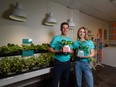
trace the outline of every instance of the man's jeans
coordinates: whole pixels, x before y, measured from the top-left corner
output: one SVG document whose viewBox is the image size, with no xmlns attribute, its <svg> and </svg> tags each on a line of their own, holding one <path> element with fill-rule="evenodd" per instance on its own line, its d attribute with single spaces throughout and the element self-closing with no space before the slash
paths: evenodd
<svg viewBox="0 0 116 87">
<path fill-rule="evenodd" d="M 90 63 L 88 62 L 90 61 L 75 61 L 75 63 L 74 64 L 76 65 L 74 65 L 76 78 L 76 87 L 81 87 L 82 83 L 82 73 L 83 73 L 85 81 L 86 81 L 86 87 L 93 87 L 93 77 Z"/>
<path fill-rule="evenodd" d="M 66 62 L 61 63 L 63 62 L 59 62 L 56 60 L 55 59 L 54 66 L 52 73 L 52 87 L 58 87 L 59 80 L 60 82 L 60 87 L 68 87 L 69 82 L 70 68 L 70 61 Z"/>
</svg>

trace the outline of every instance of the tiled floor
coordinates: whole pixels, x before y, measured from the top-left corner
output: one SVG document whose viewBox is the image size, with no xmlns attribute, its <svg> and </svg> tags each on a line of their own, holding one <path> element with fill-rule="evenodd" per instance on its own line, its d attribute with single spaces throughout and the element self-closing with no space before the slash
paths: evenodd
<svg viewBox="0 0 116 87">
<path fill-rule="evenodd" d="M 116 66 L 115 68 L 107 65 L 104 65 L 104 67 L 98 66 L 97 65 L 96 70 L 93 70 L 94 80 L 94 87 L 116 87 Z M 48 80 L 47 80 L 37 83 L 30 85 L 26 86 L 29 87 L 50 87 L 50 85 L 51 79 L 50 79 Z M 74 73 L 74 72 L 71 73 L 70 82 L 70 87 L 75 87 L 74 84 L 75 86 Z M 85 87 L 85 83 L 84 85 L 85 82 L 83 82 L 83 86 L 81 87 Z"/>
<path fill-rule="evenodd" d="M 115 83 L 116 79 L 116 68 L 110 66 L 104 65 L 104 67 L 98 66 L 96 71 L 93 71 L 94 75 L 95 87 L 116 87 L 116 81 Z"/>
</svg>

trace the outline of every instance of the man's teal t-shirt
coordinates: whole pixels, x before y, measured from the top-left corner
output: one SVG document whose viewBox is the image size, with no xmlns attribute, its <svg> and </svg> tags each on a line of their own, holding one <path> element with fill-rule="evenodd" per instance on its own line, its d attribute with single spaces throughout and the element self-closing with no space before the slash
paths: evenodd
<svg viewBox="0 0 116 87">
<path fill-rule="evenodd" d="M 71 41 L 72 43 L 71 37 L 70 39 L 67 35 L 64 39 L 61 35 L 57 35 L 56 37 L 55 35 L 50 43 L 50 45 L 53 49 L 58 50 L 60 50 L 63 46 L 61 42 L 62 40 Z M 54 59 L 55 59 L 61 62 L 65 62 L 70 60 L 70 54 L 68 53 L 55 53 L 54 55 Z M 71 45 L 69 45 L 72 50 L 73 46 Z"/>
</svg>

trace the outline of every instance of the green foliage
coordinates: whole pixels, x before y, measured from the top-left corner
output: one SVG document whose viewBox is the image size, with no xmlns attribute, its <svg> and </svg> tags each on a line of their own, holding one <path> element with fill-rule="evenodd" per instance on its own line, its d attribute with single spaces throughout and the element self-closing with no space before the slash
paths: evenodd
<svg viewBox="0 0 116 87">
<path fill-rule="evenodd" d="M 9 48 L 10 52 L 16 52 L 22 50 L 22 47 L 21 47 L 16 44 L 14 44 L 8 43 L 7 46 Z"/>
<path fill-rule="evenodd" d="M 37 56 L 25 57 L 16 57 L 14 56 L 10 57 L 6 57 L 0 60 L 0 74 L 8 75 L 6 74 L 10 73 L 14 72 L 12 73 L 17 72 L 15 73 L 19 72 L 22 72 L 24 70 L 30 70 L 34 68 L 35 67 L 41 68 L 49 66 L 52 61 L 53 63 L 53 53 L 43 53 Z"/>
<path fill-rule="evenodd" d="M 89 53 L 88 50 L 90 46 L 88 45 L 84 46 L 84 43 L 87 41 L 84 41 L 79 43 L 79 48 L 80 50 L 84 50 L 87 54 Z"/>
<path fill-rule="evenodd" d="M 24 60 L 24 66 L 25 64 L 24 69 L 30 70 L 34 68 L 32 67 L 35 67 L 35 62 L 36 64 L 35 57 L 33 56 L 25 59 Z"/>
<path fill-rule="evenodd" d="M 84 43 L 87 41 L 84 41 L 79 43 L 80 47 L 79 45 L 79 50 L 84 50 L 88 55 L 89 51 L 89 47 L 91 46 L 87 45 L 84 46 Z M 92 65 L 91 65 L 94 70 L 95 70 L 95 66 L 94 68 L 93 62 L 97 60 L 96 59 L 91 57 L 88 57 L 89 62 L 92 63 Z"/>
<path fill-rule="evenodd" d="M 93 69 L 96 70 L 94 65 L 92 64 L 97 60 L 95 58 L 89 57 L 88 58 L 89 62 L 90 62 Z"/>
<path fill-rule="evenodd" d="M 24 60 L 23 59 L 18 57 L 13 57 L 13 55 L 11 59 L 10 57 L 11 63 L 11 71 L 14 72 L 21 72 L 24 68 Z"/>
<path fill-rule="evenodd" d="M 48 51 L 49 45 L 50 44 L 44 43 L 41 45 L 37 44 L 39 45 L 30 44 L 32 45 L 23 45 L 19 46 L 15 44 L 8 43 L 6 46 L 1 46 L 0 49 L 0 56 L 9 56 L 11 57 L 6 57 L 0 60 L 0 74 L 7 75 L 8 73 L 12 73 L 12 72 L 14 73 L 21 72 L 25 70 L 29 70 L 34 68 L 35 67 L 41 67 L 41 68 L 46 66 L 46 67 L 50 65 L 50 64 L 53 60 L 53 54 L 51 53 L 42 53 L 42 54 L 38 56 L 24 57 L 17 57 L 13 56 L 14 54 L 18 52 L 21 56 L 22 51 L 33 50 L 44 51 Z"/>
<path fill-rule="evenodd" d="M 10 53 L 10 51 L 8 47 L 7 46 L 4 46 L 0 47 L 0 55 L 5 55 Z"/>
<path fill-rule="evenodd" d="M 40 50 L 47 51 L 48 51 L 49 47 L 49 44 L 45 43 L 44 43 L 40 45 L 36 45 L 36 49 L 42 51 Z"/>
<path fill-rule="evenodd" d="M 73 45 L 73 42 L 71 41 L 62 40 L 61 43 L 63 46 L 66 45 Z"/>
<path fill-rule="evenodd" d="M 20 53 L 22 49 L 23 48 L 19 46 L 14 44 L 8 43 L 7 46 L 1 46 L 0 49 L 0 56 L 6 55 L 5 56 L 13 54 Z"/>
<path fill-rule="evenodd" d="M 40 51 L 38 52 L 44 51 L 48 51 L 49 45 L 50 44 L 44 43 L 41 45 L 37 44 L 39 45 L 30 44 L 32 45 L 28 45 L 22 44 L 24 45 L 19 46 L 15 44 L 8 43 L 7 46 L 1 46 L 0 49 L 0 56 L 7 56 L 20 54 L 20 56 L 22 51 L 33 50 Z"/>
<path fill-rule="evenodd" d="M 88 57 L 88 60 L 91 62 L 95 61 L 97 59 L 90 57 Z"/>
<path fill-rule="evenodd" d="M 7 75 L 7 73 L 11 72 L 11 64 L 12 60 L 11 62 L 10 58 L 3 58 L 5 59 L 1 59 L 0 62 L 0 73 L 4 73 L 2 74 Z"/>
<path fill-rule="evenodd" d="M 32 50 L 34 49 L 33 45 L 24 45 L 23 43 L 22 48 L 23 51 Z"/>
<path fill-rule="evenodd" d="M 54 54 L 52 53 L 42 53 L 42 54 L 38 56 L 38 62 L 40 66 L 49 66 L 52 61 L 53 63 L 53 58 Z"/>
</svg>

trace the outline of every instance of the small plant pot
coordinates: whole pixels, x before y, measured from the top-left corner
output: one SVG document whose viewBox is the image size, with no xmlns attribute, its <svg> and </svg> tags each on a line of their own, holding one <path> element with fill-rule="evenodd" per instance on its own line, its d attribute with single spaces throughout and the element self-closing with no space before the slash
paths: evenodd
<svg viewBox="0 0 116 87">
<path fill-rule="evenodd" d="M 79 56 L 83 57 L 84 55 L 84 51 L 83 50 L 79 50 L 77 56 Z"/>
<path fill-rule="evenodd" d="M 63 52 L 70 52 L 70 46 L 68 45 L 64 45 L 63 50 Z"/>
</svg>

